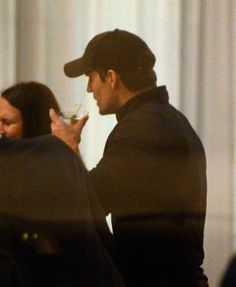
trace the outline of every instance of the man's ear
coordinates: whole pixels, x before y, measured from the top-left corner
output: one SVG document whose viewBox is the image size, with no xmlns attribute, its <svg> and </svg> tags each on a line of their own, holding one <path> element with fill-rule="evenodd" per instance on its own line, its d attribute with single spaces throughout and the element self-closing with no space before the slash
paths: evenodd
<svg viewBox="0 0 236 287">
<path fill-rule="evenodd" d="M 107 71 L 107 78 L 109 82 L 111 87 L 113 90 L 118 87 L 119 83 L 119 76 L 116 71 L 115 71 L 111 69 Z"/>
</svg>

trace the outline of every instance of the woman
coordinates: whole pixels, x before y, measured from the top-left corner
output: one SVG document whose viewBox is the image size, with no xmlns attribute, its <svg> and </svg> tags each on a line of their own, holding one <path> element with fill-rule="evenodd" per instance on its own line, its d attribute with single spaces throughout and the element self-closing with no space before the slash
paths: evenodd
<svg viewBox="0 0 236 287">
<path fill-rule="evenodd" d="M 42 84 L 34 82 L 21 83 L 7 89 L 1 94 L 0 103 L 0 137 L 0 142 L 0 286 L 13 287 L 73 287 L 77 286 L 90 287 L 124 287 L 123 282 L 104 245 L 109 248 L 109 252 L 113 252 L 113 241 L 105 221 L 105 216 L 99 202 L 87 181 L 87 172 L 78 156 L 66 145 L 55 137 L 46 134 L 51 134 L 50 126 L 49 109 L 53 107 L 59 114 L 59 107 L 51 90 Z"/>
<path fill-rule="evenodd" d="M 51 90 L 46 86 L 37 82 L 22 82 L 8 88 L 1 93 L 0 104 L 0 135 L 4 135 L 9 138 L 30 138 L 51 133 L 50 126 L 49 109 L 54 108 L 59 113 L 60 109 L 56 99 Z"/>
</svg>

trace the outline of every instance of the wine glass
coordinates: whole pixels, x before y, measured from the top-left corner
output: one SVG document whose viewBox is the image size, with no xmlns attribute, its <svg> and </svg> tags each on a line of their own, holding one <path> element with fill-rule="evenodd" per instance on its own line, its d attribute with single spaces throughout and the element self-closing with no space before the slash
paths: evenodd
<svg viewBox="0 0 236 287">
<path fill-rule="evenodd" d="M 70 124 L 74 124 L 79 121 L 82 117 L 88 114 L 87 110 L 81 113 L 78 112 L 82 110 L 81 109 L 82 105 L 80 104 L 75 104 L 75 109 L 71 110 L 67 110 L 60 113 L 60 117 L 65 123 Z"/>
</svg>

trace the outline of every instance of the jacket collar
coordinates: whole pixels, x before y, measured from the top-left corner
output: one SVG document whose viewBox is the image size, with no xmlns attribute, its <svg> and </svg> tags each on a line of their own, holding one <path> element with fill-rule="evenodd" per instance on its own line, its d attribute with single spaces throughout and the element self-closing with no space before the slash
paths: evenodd
<svg viewBox="0 0 236 287">
<path fill-rule="evenodd" d="M 145 92 L 139 94 L 131 99 L 122 106 L 116 113 L 116 117 L 118 122 L 130 111 L 132 110 L 138 105 L 143 102 L 151 102 L 149 101 L 157 102 L 161 104 L 165 104 L 168 103 L 169 99 L 168 93 L 166 87 L 167 86 L 160 86 L 145 91 Z"/>
</svg>

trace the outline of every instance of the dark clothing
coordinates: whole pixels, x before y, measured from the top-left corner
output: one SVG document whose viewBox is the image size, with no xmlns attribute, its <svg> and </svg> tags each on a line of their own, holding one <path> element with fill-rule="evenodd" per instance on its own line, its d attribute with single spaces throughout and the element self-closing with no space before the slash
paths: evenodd
<svg viewBox="0 0 236 287">
<path fill-rule="evenodd" d="M 46 136 L 37 138 L 24 140 L 11 140 L 4 138 L 0 139 L 0 286 L 9 287 L 71 287 L 124 286 L 121 278 L 110 257 L 103 246 L 93 219 L 90 212 L 90 206 L 94 201 L 95 197 L 87 182 L 87 172 L 78 156 L 66 145 L 54 137 Z M 92 207 L 99 219 L 104 218 L 104 214 L 99 214 L 102 208 Z M 106 226 L 105 234 L 109 234 Z"/>
<path fill-rule="evenodd" d="M 103 157 L 96 167 L 89 174 L 90 180 L 106 212 L 112 212 L 114 237 L 117 244 L 117 252 L 116 261 L 123 276 L 128 286 L 149 286 L 170 287 L 179 286 L 183 287 L 208 286 L 206 277 L 200 267 L 204 259 L 203 242 L 203 236 L 206 206 L 206 163 L 204 150 L 201 141 L 185 117 L 168 102 L 168 94 L 164 86 L 149 90 L 129 100 L 116 114 L 118 122 L 108 138 L 105 148 Z"/>
<path fill-rule="evenodd" d="M 233 257 L 229 263 L 223 276 L 221 282 L 220 287 L 235 287 L 236 283 L 236 256 L 233 256 Z"/>
</svg>

